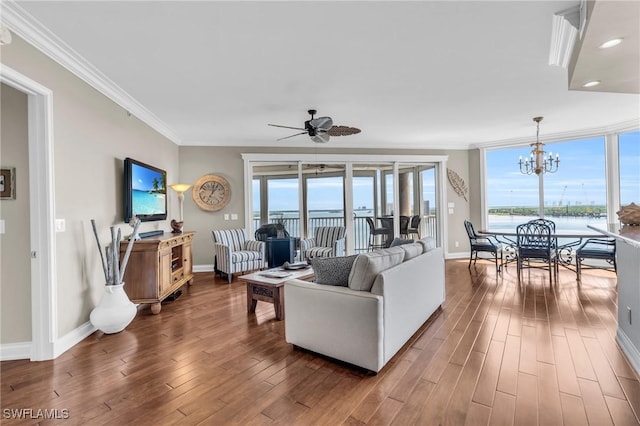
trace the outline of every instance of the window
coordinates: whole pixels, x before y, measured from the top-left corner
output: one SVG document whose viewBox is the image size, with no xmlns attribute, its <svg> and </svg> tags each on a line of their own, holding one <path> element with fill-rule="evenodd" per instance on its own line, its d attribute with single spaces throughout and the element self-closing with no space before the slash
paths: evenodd
<svg viewBox="0 0 640 426">
<path fill-rule="evenodd" d="M 620 203 L 622 207 L 633 202 L 640 205 L 640 131 L 630 132 L 631 133 L 620 134 L 618 139 L 619 143 L 619 163 L 620 185 Z"/>
<path fill-rule="evenodd" d="M 606 225 L 607 199 L 606 166 L 604 137 L 594 138 L 547 144 L 545 148 L 549 151 L 560 153 L 561 160 L 557 173 L 544 174 L 544 215 L 556 222 L 557 229 L 564 230 L 586 230 L 586 225 Z"/>
<path fill-rule="evenodd" d="M 487 228 L 494 230 L 512 230 L 520 223 L 538 216 L 539 197 L 538 178 L 534 175 L 523 175 L 519 170 L 517 162 L 519 156 L 525 157 L 529 156 L 529 149 L 520 147 L 486 151 L 486 204 L 488 212 L 487 219 Z"/>
</svg>

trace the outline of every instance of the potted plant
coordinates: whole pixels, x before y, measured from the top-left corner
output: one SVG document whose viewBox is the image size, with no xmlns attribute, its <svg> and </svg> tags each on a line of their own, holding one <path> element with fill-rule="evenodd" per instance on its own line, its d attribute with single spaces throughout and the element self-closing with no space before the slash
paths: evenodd
<svg viewBox="0 0 640 426">
<path fill-rule="evenodd" d="M 93 229 L 100 255 L 106 282 L 105 291 L 99 303 L 92 311 L 90 315 L 90 321 L 96 328 L 107 334 L 118 333 L 128 326 L 136 315 L 137 310 L 136 305 L 131 302 L 124 290 L 123 278 L 135 238 L 141 221 L 136 217 L 132 237 L 129 242 L 121 265 L 119 259 L 119 250 L 121 239 L 121 230 L 115 231 L 115 227 L 111 226 L 111 245 L 105 248 L 106 261 L 96 230 L 95 220 L 91 220 Z"/>
</svg>

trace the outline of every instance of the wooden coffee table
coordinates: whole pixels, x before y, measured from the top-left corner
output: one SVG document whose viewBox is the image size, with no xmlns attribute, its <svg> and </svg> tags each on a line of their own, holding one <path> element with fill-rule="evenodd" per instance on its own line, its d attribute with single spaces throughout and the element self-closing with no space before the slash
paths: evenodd
<svg viewBox="0 0 640 426">
<path fill-rule="evenodd" d="M 262 301 L 274 304 L 276 320 L 284 320 L 284 291 L 283 287 L 285 282 L 294 279 L 311 280 L 315 276 L 312 267 L 307 268 L 298 270 L 285 270 L 281 268 L 276 268 L 245 275 L 239 277 L 240 280 L 246 281 L 247 289 L 247 309 L 249 313 L 254 313 L 257 305 L 257 301 Z"/>
</svg>

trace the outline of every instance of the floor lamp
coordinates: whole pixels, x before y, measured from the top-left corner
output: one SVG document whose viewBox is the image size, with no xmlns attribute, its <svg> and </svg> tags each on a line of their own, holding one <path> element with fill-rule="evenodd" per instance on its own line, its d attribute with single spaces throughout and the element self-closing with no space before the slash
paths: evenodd
<svg viewBox="0 0 640 426">
<path fill-rule="evenodd" d="M 179 222 L 174 219 L 171 221 L 172 233 L 182 233 L 183 223 L 183 212 L 184 192 L 192 186 L 189 184 L 174 184 L 169 186 L 178 194 L 179 208 Z"/>
</svg>

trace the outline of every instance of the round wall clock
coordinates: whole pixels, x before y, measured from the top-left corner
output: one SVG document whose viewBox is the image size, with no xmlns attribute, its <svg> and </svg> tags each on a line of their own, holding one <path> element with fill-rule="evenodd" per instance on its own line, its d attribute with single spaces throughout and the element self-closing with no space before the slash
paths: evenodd
<svg viewBox="0 0 640 426">
<path fill-rule="evenodd" d="M 220 210 L 226 206 L 230 200 L 231 196 L 231 191 L 229 183 L 224 177 L 213 174 L 203 176 L 197 180 L 193 187 L 192 196 L 195 203 L 202 209 L 208 211 L 216 211 Z"/>
</svg>

